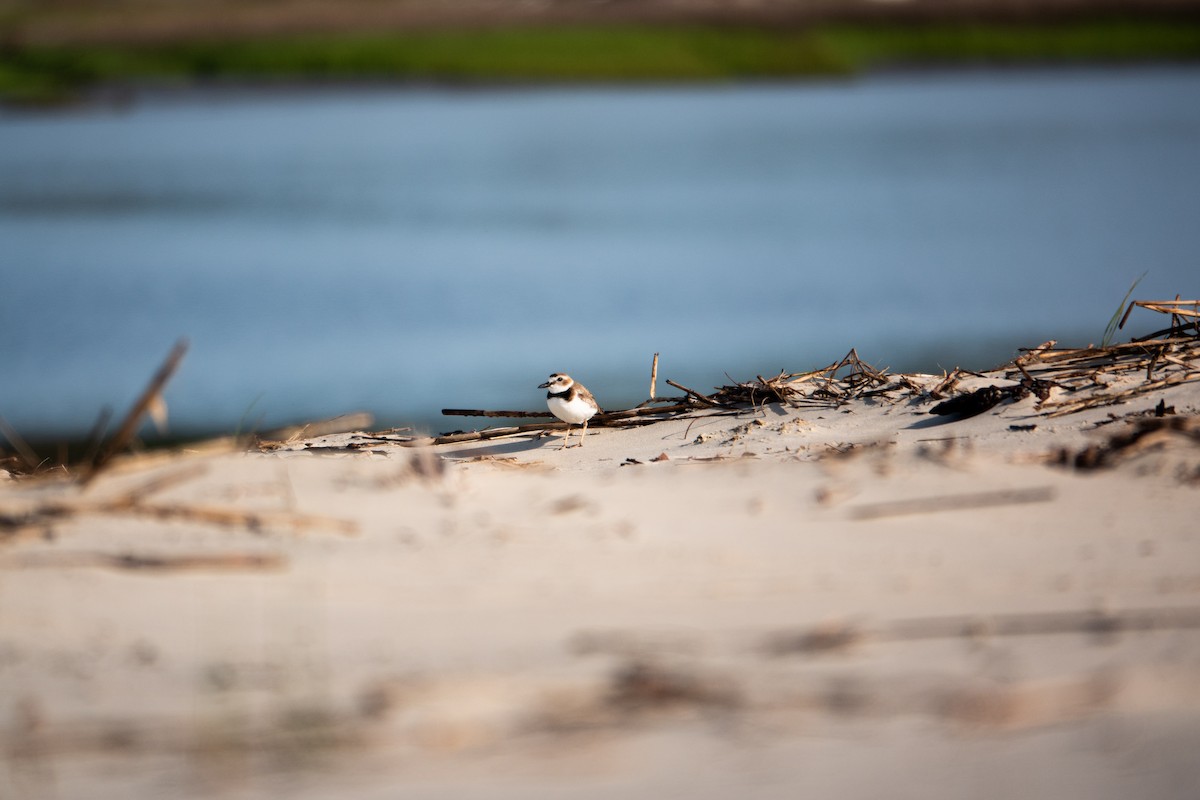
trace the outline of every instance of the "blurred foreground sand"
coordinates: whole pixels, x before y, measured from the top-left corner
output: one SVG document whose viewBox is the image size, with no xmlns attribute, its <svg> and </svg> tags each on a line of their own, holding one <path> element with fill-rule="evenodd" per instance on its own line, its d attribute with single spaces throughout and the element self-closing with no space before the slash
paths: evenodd
<svg viewBox="0 0 1200 800">
<path fill-rule="evenodd" d="M 1047 419 L 1028 398 L 963 421 L 930 417 L 928 400 L 857 400 L 838 410 L 771 406 L 734 416 L 698 416 L 627 430 L 592 430 L 583 448 L 558 450 L 558 439 L 525 437 L 417 451 L 347 435 L 297 442 L 271 453 L 188 455 L 116 469 L 85 490 L 47 480 L 0 482 L 3 510 L 91 502 L 94 508 L 8 531 L 0 559 L 0 798 L 760 797 L 999 797 L 1174 798 L 1200 796 L 1200 450 L 1193 437 L 1171 435 L 1104 470 L 1082 472 L 1048 462 L 1129 429 L 1161 401 L 1183 417 L 1200 412 L 1200 383 L 1192 382 L 1117 405 Z M 140 513 L 115 513 L 102 503 L 134 489 L 145 499 Z"/>
</svg>

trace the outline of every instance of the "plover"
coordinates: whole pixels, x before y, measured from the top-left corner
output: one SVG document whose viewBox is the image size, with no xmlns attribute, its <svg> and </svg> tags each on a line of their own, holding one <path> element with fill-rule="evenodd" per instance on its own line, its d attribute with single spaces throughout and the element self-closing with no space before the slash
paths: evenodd
<svg viewBox="0 0 1200 800">
<path fill-rule="evenodd" d="M 559 419 L 569 424 L 562 448 L 567 448 L 571 431 L 570 425 L 582 424 L 579 446 L 582 446 L 588 422 L 600 409 L 593 395 L 581 384 L 573 380 L 568 374 L 554 373 L 549 376 L 549 380 L 538 387 L 547 389 L 547 404 L 550 411 Z"/>
</svg>

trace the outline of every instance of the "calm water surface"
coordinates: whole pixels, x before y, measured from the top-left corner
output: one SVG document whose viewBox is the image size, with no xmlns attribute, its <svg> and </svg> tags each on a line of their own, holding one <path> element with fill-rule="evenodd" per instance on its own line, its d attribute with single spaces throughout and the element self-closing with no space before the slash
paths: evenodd
<svg viewBox="0 0 1200 800">
<path fill-rule="evenodd" d="M 0 414 L 24 432 L 83 432 L 103 405 L 125 408 L 179 336 L 193 346 L 167 396 L 176 430 L 231 429 L 240 423 L 268 425 L 362 409 L 376 411 L 380 422 L 461 426 L 435 419 L 440 406 L 540 408 L 538 385 L 550 371 L 571 371 L 612 407 L 644 397 L 651 354 L 662 352 L 661 375 L 704 389 L 764 370 L 801 370 L 830 363 L 853 346 L 871 363 L 896 368 L 985 367 L 1049 337 L 1076 344 L 1096 340 L 1131 281 L 1148 271 L 1137 297 L 1200 297 L 1200 68 L 892 75 L 852 82 L 698 88 L 486 91 L 373 90 L 147 96 L 126 109 L 0 115 Z M 1158 326 L 1152 318 L 1134 322 L 1137 333 Z"/>
</svg>

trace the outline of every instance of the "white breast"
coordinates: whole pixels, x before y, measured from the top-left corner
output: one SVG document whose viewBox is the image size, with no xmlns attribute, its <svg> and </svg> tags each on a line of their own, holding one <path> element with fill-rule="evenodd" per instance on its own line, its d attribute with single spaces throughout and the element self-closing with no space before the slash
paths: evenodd
<svg viewBox="0 0 1200 800">
<path fill-rule="evenodd" d="M 578 397 L 572 401 L 568 401 L 560 397 L 552 396 L 547 399 L 548 408 L 558 419 L 571 424 L 580 424 L 594 416 L 596 412 L 596 408 Z"/>
</svg>

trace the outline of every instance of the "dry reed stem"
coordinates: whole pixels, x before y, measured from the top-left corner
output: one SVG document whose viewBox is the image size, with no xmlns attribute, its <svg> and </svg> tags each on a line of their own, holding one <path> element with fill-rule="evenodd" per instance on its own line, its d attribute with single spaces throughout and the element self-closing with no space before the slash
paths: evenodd
<svg viewBox="0 0 1200 800">
<path fill-rule="evenodd" d="M 248 528 L 255 531 L 278 527 L 299 530 L 323 528 L 348 535 L 358 532 L 356 523 L 344 519 L 277 511 L 255 511 L 175 503 L 144 503 L 143 497 L 195 476 L 195 472 L 186 470 L 173 475 L 159 477 L 112 498 L 100 500 L 78 498 L 40 503 L 28 509 L 12 510 L 0 509 L 0 531 L 8 531 L 7 539 L 26 529 L 49 525 L 62 520 L 89 515 L 120 515 Z"/>
<path fill-rule="evenodd" d="M 1196 323 L 1174 324 L 1170 328 L 1130 342 L 1100 347 L 1050 349 L 1045 344 L 1014 359 L 1006 376 L 1012 378 L 1017 371 L 1027 380 L 1037 379 L 1068 391 L 1095 390 L 1089 397 L 1041 402 L 1037 410 L 1051 417 L 1061 416 L 1090 408 L 1117 403 L 1157 390 L 1200 379 L 1200 374 L 1195 368 L 1200 356 L 1200 331 Z M 1123 326 L 1133 308 L 1140 307 L 1170 315 L 1173 323 L 1195 314 L 1200 307 L 1200 301 L 1183 301 L 1178 299 L 1174 301 L 1136 301 L 1127 308 L 1118 327 Z M 1108 378 L 1133 375 L 1142 373 L 1142 384 L 1119 390 L 1108 391 Z"/>
<path fill-rule="evenodd" d="M 667 378 L 666 383 L 671 386 L 682 391 L 688 396 L 705 406 L 709 407 L 718 408 L 723 407 L 721 403 L 701 393 L 689 388 Z"/>
<path fill-rule="evenodd" d="M 4 418 L 0 416 L 0 432 L 14 449 L 21 460 L 31 472 L 36 471 L 41 465 L 41 460 L 18 433 Z"/>
<path fill-rule="evenodd" d="M 947 616 L 899 619 L 873 626 L 850 623 L 824 623 L 797 631 L 780 631 L 766 635 L 762 645 L 763 650 L 774 656 L 805 655 L 842 650 L 866 640 L 902 642 L 939 639 L 1080 634 L 1107 637 L 1127 632 L 1200 629 L 1200 606 L 1130 609 L 1115 611 L 1089 610 L 1072 610 L 975 616 Z"/>
<path fill-rule="evenodd" d="M 1096 469 L 1114 466 L 1118 463 L 1150 450 L 1160 449 L 1180 440 L 1200 444 L 1200 416 L 1157 416 L 1138 421 L 1129 428 L 1110 437 L 1103 443 L 1094 444 L 1076 453 L 1063 450 L 1059 454 L 1056 462 L 1073 466 L 1078 469 Z"/>
<path fill-rule="evenodd" d="M 1109 635 L 1124 631 L 1141 631 L 1200 628 L 1200 607 L 1177 607 L 1171 608 L 1130 609 L 1119 611 L 1078 611 L 1036 612 L 976 617 L 948 616 L 894 621 L 880 632 L 880 638 L 899 640 L 946 638 L 961 636 L 1016 636 L 1077 634 Z"/>
<path fill-rule="evenodd" d="M 1008 505 L 1048 502 L 1054 498 L 1055 494 L 1053 487 L 1032 487 L 1024 488 L 900 500 L 860 505 L 850 510 L 851 519 L 868 520 L 894 516 L 967 510 Z"/>
<path fill-rule="evenodd" d="M 149 383 L 127 413 L 117 432 L 92 463 L 86 466 L 80 480 L 81 485 L 87 485 L 102 471 L 112 458 L 132 440 L 144 416 L 154 404 L 161 401 L 161 392 L 174 373 L 187 350 L 188 344 L 186 339 L 181 339 L 175 345 Z"/>
<path fill-rule="evenodd" d="M 211 571 L 270 570 L 280 569 L 286 566 L 288 560 L 280 554 L 244 552 L 184 555 L 157 555 L 113 554 L 93 552 L 43 552 L 26 554 L 0 562 L 0 568 L 40 568 L 61 569 L 84 568 L 103 568 L 130 571 L 178 571 L 201 570 Z"/>
<path fill-rule="evenodd" d="M 441 414 L 447 416 L 468 416 L 498 418 L 554 418 L 550 411 L 540 412 L 505 410 L 487 410 L 443 408 Z"/>
<path fill-rule="evenodd" d="M 805 406 L 826 408 L 839 406 L 851 400 L 880 393 L 889 381 L 886 371 L 876 369 L 860 359 L 855 349 L 851 349 L 846 356 L 824 368 L 801 373 L 789 374 L 784 371 L 768 379 L 758 374 L 755 382 L 739 382 L 720 388 L 713 397 L 727 407 L 743 404 L 759 407 L 770 402 L 777 402 L 796 408 Z M 847 367 L 850 371 L 840 379 L 836 374 Z M 806 394 L 805 390 L 810 383 L 816 387 Z"/>
<path fill-rule="evenodd" d="M 1159 301 L 1134 301 L 1130 304 L 1118 326 L 1121 329 L 1134 307 L 1140 307 L 1175 317 L 1200 319 L 1200 300 L 1180 300 L 1178 295 L 1175 300 Z"/>
<path fill-rule="evenodd" d="M 1173 375 L 1124 390 L 1110 393 L 1101 393 L 1079 400 L 1048 402 L 1041 405 L 1039 409 L 1046 417 L 1054 418 L 1090 408 L 1114 404 L 1160 389 L 1200 380 L 1200 371 L 1178 375 Z"/>
<path fill-rule="evenodd" d="M 374 422 L 374 416 L 368 412 L 356 412 L 329 418 L 280 428 L 260 433 L 257 437 L 261 444 L 276 442 L 288 443 L 303 438 L 315 438 L 321 436 L 365 430 Z"/>
<path fill-rule="evenodd" d="M 172 472 L 161 475 L 156 475 L 113 498 L 110 502 L 119 502 L 134 504 L 149 496 L 198 477 L 207 472 L 207 467 L 202 464 L 193 464 Z"/>
</svg>

